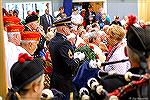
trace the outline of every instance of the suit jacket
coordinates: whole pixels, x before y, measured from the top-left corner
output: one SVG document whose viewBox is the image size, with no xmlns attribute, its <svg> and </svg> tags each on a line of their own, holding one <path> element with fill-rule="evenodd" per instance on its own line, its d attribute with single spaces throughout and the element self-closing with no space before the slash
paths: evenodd
<svg viewBox="0 0 150 100">
<path fill-rule="evenodd" d="M 47 35 L 47 28 L 51 26 L 53 24 L 54 18 L 50 15 L 49 14 L 50 18 L 50 23 L 52 24 L 49 24 L 47 18 L 46 14 L 45 14 L 41 16 L 40 17 L 40 25 L 42 25 L 45 32 Z"/>
</svg>

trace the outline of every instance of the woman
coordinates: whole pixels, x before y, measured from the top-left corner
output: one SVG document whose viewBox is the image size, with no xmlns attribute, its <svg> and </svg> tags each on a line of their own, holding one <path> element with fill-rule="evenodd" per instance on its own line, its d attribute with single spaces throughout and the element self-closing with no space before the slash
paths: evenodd
<svg viewBox="0 0 150 100">
<path fill-rule="evenodd" d="M 9 91 L 7 96 L 6 100 L 23 100 L 21 99 L 30 100 L 40 100 L 41 95 L 44 87 L 44 70 L 42 62 L 38 58 L 34 59 L 26 54 L 20 54 L 18 58 L 18 62 L 15 63 L 12 67 L 10 71 L 10 72 L 12 87 Z"/>
<path fill-rule="evenodd" d="M 106 37 L 108 46 L 109 46 L 113 47 L 110 52 L 109 52 L 107 57 L 106 60 L 108 62 L 116 61 L 124 59 L 128 59 L 127 58 L 125 54 L 124 49 L 126 45 L 126 40 L 124 38 L 126 33 L 124 29 L 121 27 L 117 25 L 111 25 L 113 26 L 109 26 L 108 30 L 107 35 Z M 127 61 L 128 62 L 114 64 L 108 65 L 104 67 L 104 70 L 109 71 L 110 71 L 114 70 L 116 73 L 121 74 L 125 74 L 126 72 L 130 67 L 130 63 Z"/>
</svg>

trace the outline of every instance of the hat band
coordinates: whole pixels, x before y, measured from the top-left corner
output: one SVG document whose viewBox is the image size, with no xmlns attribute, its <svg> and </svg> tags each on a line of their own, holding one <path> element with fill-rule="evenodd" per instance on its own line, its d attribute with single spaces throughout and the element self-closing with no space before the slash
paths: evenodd
<svg viewBox="0 0 150 100">
<path fill-rule="evenodd" d="M 39 39 L 37 38 L 24 38 L 21 40 L 28 41 L 28 40 L 31 41 L 39 41 Z"/>
<path fill-rule="evenodd" d="M 20 32 L 7 32 L 7 34 L 20 34 Z"/>
<path fill-rule="evenodd" d="M 31 42 L 38 42 L 35 40 L 21 40 L 22 43 Z"/>
</svg>

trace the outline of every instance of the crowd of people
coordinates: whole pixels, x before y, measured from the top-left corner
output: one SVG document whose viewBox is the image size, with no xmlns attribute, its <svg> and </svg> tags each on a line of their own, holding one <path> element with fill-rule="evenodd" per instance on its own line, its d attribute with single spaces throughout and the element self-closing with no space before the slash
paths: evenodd
<svg viewBox="0 0 150 100">
<path fill-rule="evenodd" d="M 51 100 L 79 100 L 77 99 L 86 100 L 95 100 L 113 98 L 122 100 L 135 99 L 144 99 L 148 100 L 150 97 L 149 93 L 150 89 L 150 64 L 149 58 L 150 46 L 150 25 L 143 24 L 135 15 L 125 16 L 120 22 L 119 16 L 114 16 L 114 20 L 112 22 L 108 15 L 104 11 L 102 7 L 99 8 L 99 12 L 97 14 L 93 11 L 93 7 L 89 6 L 87 11 L 83 8 L 79 14 L 78 8 L 72 8 L 72 16 L 67 16 L 64 11 L 64 7 L 59 7 L 59 14 L 54 17 L 49 14 L 49 8 L 45 9 L 45 14 L 39 17 L 39 9 L 34 12 L 28 11 L 28 15 L 24 21 L 21 21 L 16 10 L 7 12 L 4 8 L 3 10 L 4 32 L 5 39 L 4 39 L 6 54 L 6 71 L 9 91 L 6 97 L 9 100 L 34 99 Z"/>
</svg>

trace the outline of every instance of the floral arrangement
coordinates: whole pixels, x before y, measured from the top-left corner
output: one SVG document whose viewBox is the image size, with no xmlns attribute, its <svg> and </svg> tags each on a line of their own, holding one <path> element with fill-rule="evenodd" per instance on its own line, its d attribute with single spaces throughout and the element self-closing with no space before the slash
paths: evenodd
<svg viewBox="0 0 150 100">
<path fill-rule="evenodd" d="M 94 50 L 94 46 L 83 45 L 76 49 L 76 52 L 81 52 L 85 54 L 85 60 L 92 60 L 99 59 L 99 56 L 96 54 Z"/>
</svg>

